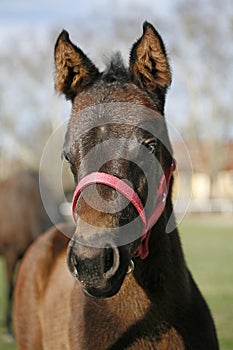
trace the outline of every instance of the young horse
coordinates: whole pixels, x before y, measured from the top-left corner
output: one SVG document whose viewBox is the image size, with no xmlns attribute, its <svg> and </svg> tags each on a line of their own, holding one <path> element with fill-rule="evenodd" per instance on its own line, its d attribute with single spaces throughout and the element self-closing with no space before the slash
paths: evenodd
<svg viewBox="0 0 233 350">
<path fill-rule="evenodd" d="M 11 333 L 11 308 L 14 285 L 14 274 L 17 263 L 22 257 L 28 247 L 37 236 L 50 226 L 52 225 L 45 211 L 40 197 L 39 180 L 38 174 L 31 171 L 22 171 L 8 178 L 0 183 L 0 255 L 3 255 L 6 262 L 8 287 L 8 302 L 6 320 L 6 326 L 9 333 Z"/>
<path fill-rule="evenodd" d="M 54 227 L 34 244 L 21 266 L 15 296 L 15 329 L 18 346 L 20 350 L 59 349 L 85 350 L 156 349 L 194 349 L 219 349 L 214 325 L 208 308 L 186 266 L 175 224 L 171 199 L 172 187 L 172 172 L 175 168 L 163 115 L 166 90 L 171 83 L 171 73 L 162 39 L 152 25 L 145 21 L 142 36 L 133 46 L 130 57 L 129 70 L 124 67 L 119 55 L 115 56 L 106 70 L 102 74 L 78 47 L 71 43 L 67 32 L 63 31 L 59 37 L 55 49 L 56 75 L 56 88 L 72 101 L 72 111 L 63 152 L 70 164 L 77 186 L 73 200 L 73 215 L 76 222 L 76 228 L 68 247 L 67 261 L 69 269 L 76 278 L 71 278 L 65 263 L 65 252 L 69 241 Z M 169 219 L 173 231 L 167 235 L 166 230 Z M 62 231 L 70 235 L 63 226 Z"/>
</svg>

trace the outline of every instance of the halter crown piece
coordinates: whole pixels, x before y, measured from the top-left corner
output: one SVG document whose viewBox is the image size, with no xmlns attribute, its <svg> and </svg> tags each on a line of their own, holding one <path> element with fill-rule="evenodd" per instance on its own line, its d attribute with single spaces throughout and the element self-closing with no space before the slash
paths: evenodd
<svg viewBox="0 0 233 350">
<path fill-rule="evenodd" d="M 107 173 L 101 172 L 93 172 L 88 174 L 79 181 L 76 188 L 73 196 L 72 207 L 72 214 L 75 224 L 77 220 L 75 211 L 76 207 L 77 201 L 83 189 L 90 185 L 95 184 L 103 184 L 110 187 L 114 189 L 120 193 L 130 201 L 137 211 L 142 221 L 143 225 L 141 243 L 134 257 L 139 257 L 144 260 L 149 254 L 148 246 L 149 238 L 151 233 L 151 229 L 158 219 L 162 213 L 165 207 L 166 201 L 167 196 L 169 191 L 170 180 L 173 172 L 176 168 L 176 164 L 174 158 L 171 165 L 167 170 L 166 173 L 162 175 L 159 184 L 157 192 L 157 201 L 154 210 L 151 215 L 147 218 L 146 217 L 143 205 L 141 200 L 137 194 L 127 183 L 113 175 Z"/>
</svg>

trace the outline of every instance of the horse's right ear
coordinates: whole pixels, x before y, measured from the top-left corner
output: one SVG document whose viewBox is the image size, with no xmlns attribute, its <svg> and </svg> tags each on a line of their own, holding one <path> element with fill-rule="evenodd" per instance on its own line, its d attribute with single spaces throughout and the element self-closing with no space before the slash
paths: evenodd
<svg viewBox="0 0 233 350">
<path fill-rule="evenodd" d="M 88 57 L 76 46 L 70 41 L 68 31 L 67 33 L 64 29 L 59 36 L 56 43 L 54 53 L 56 71 L 55 82 L 55 87 L 56 91 L 63 93 L 67 99 L 73 100 L 76 95 L 86 87 L 91 84 L 97 79 L 100 74 L 98 70 Z"/>
</svg>

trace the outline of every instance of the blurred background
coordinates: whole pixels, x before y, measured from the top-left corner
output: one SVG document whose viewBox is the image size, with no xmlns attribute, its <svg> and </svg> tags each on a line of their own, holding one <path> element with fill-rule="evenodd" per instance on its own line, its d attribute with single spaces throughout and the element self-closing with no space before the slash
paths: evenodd
<svg viewBox="0 0 233 350">
<path fill-rule="evenodd" d="M 167 47 L 173 73 L 173 82 L 167 97 L 166 118 L 179 132 L 184 140 L 192 161 L 192 177 L 190 173 L 190 166 L 183 155 L 185 150 L 179 139 L 172 135 L 174 152 L 179 168 L 179 185 L 183 189 L 177 197 L 176 212 L 184 214 L 184 205 L 191 195 L 191 200 L 185 217 L 180 226 L 181 235 L 188 263 L 209 304 L 215 319 L 222 349 L 233 349 L 233 219 L 233 121 L 232 117 L 233 75 L 233 47 L 232 43 L 233 23 L 233 8 L 231 0 L 194 0 L 118 0 L 114 2 L 106 0 L 87 0 L 83 2 L 79 0 L 39 0 L 1 0 L 0 5 L 0 181 L 5 181 L 15 174 L 29 169 L 38 172 L 43 151 L 49 137 L 69 115 L 71 104 L 54 93 L 53 82 L 54 73 L 53 50 L 56 39 L 63 27 L 70 33 L 71 40 L 79 46 L 95 63 L 100 69 L 104 67 L 104 57 L 109 56 L 116 50 L 120 50 L 127 65 L 129 57 L 129 52 L 133 44 L 141 34 L 144 20 L 151 22 L 159 31 Z M 3 259 L 0 259 L 0 349 L 15 349 L 14 343 L 7 343 L 4 325 L 7 289 Z M 73 183 L 67 172 L 64 178 L 65 191 L 68 193 L 73 191 Z M 51 155 L 51 167 L 47 176 L 56 183 L 56 168 L 53 164 L 53 155 Z M 0 187 L 0 199 L 1 205 L 7 204 Z M 54 161 L 61 150 L 59 145 L 55 147 Z"/>
</svg>

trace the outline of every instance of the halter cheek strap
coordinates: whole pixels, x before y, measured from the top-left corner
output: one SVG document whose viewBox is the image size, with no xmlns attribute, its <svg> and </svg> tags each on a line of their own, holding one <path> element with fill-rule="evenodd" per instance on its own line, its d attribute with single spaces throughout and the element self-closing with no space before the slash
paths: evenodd
<svg viewBox="0 0 233 350">
<path fill-rule="evenodd" d="M 157 221 L 161 215 L 165 207 L 166 203 L 167 196 L 169 191 L 169 187 L 172 174 L 175 171 L 176 167 L 176 163 L 174 159 L 171 165 L 167 170 L 166 173 L 162 175 L 159 185 L 157 193 L 157 199 L 154 211 L 152 213 L 147 220 L 146 230 L 142 233 L 142 242 L 135 255 L 135 257 L 139 257 L 138 256 L 142 259 L 144 259 L 148 256 L 149 252 L 148 243 L 149 245 L 149 240 L 151 233 L 151 229 Z"/>
<path fill-rule="evenodd" d="M 72 214 L 75 224 L 77 220 L 75 208 L 76 210 L 77 201 L 83 189 L 90 185 L 95 184 L 103 184 L 110 187 L 114 189 L 121 194 L 130 201 L 137 211 L 142 221 L 143 226 L 142 231 L 142 235 L 141 244 L 136 253 L 135 256 L 136 257 L 140 256 L 141 259 L 145 259 L 149 253 L 148 246 L 149 238 L 151 233 L 151 229 L 154 225 L 162 213 L 164 209 L 166 203 L 166 199 L 168 194 L 170 181 L 172 174 L 176 167 L 174 159 L 171 165 L 167 170 L 166 173 L 162 175 L 159 185 L 157 193 L 157 200 L 155 208 L 150 217 L 146 218 L 145 211 L 141 200 L 137 194 L 127 183 L 113 175 L 101 172 L 93 172 L 87 175 L 80 180 L 76 188 L 73 196 L 72 207 Z"/>
</svg>

